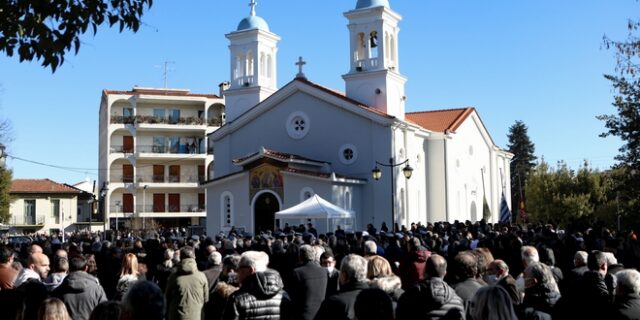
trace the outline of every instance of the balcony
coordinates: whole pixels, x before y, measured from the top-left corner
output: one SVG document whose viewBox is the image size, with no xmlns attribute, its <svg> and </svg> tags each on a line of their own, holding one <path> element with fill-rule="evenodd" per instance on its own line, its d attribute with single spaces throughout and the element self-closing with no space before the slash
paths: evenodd
<svg viewBox="0 0 640 320">
<path fill-rule="evenodd" d="M 130 154 L 134 153 L 134 148 L 132 147 L 125 147 L 121 145 L 117 146 L 111 146 L 110 148 L 110 152 L 111 154 L 116 153 L 121 153 Z"/>
<path fill-rule="evenodd" d="M 176 147 L 171 147 L 159 145 L 141 145 L 137 147 L 137 152 L 140 153 L 166 154 L 205 154 L 205 152 L 200 148 L 192 146 L 186 145 L 180 145 Z"/>
<path fill-rule="evenodd" d="M 171 175 L 167 176 L 161 175 L 138 175 L 136 181 L 140 183 L 194 183 L 201 182 L 205 180 L 205 175 Z"/>
<path fill-rule="evenodd" d="M 205 205 L 191 204 L 177 205 L 173 206 L 169 205 L 164 206 L 149 204 L 145 205 L 137 205 L 138 212 L 143 213 L 141 212 L 148 213 L 157 213 L 180 212 L 205 212 Z"/>
<path fill-rule="evenodd" d="M 14 226 L 40 226 L 44 225 L 45 220 L 45 216 L 44 215 L 36 216 L 32 216 L 23 215 L 19 216 L 12 216 L 11 220 L 11 224 Z"/>
<path fill-rule="evenodd" d="M 130 116 L 125 116 L 113 115 L 112 117 L 111 115 L 110 123 L 113 124 L 134 124 L 136 119 L 134 117 Z"/>
</svg>

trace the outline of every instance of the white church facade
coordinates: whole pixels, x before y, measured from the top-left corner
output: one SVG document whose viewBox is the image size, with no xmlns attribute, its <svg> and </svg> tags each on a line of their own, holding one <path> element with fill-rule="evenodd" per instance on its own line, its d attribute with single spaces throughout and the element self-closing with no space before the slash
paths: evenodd
<svg viewBox="0 0 640 320">
<path fill-rule="evenodd" d="M 370 223 L 378 228 L 383 221 L 391 228 L 394 221 L 399 226 L 420 222 L 487 219 L 497 223 L 502 193 L 508 200 L 510 180 L 509 162 L 513 155 L 497 147 L 474 108 L 413 112 L 405 112 L 405 77 L 401 74 L 398 48 L 400 15 L 392 10 L 387 0 L 358 0 L 355 9 L 344 14 L 348 21 L 350 49 L 345 55 L 349 62 L 349 71 L 342 76 L 345 82 L 344 94 L 317 84 L 304 77 L 302 58 L 298 63 L 300 71 L 296 77 L 281 88 L 276 87 L 277 43 L 280 38 L 270 31 L 267 22 L 256 15 L 253 0 L 250 16 L 242 20 L 236 30 L 226 35 L 230 42 L 230 83 L 224 94 L 227 123 L 207 137 L 214 150 L 214 174 L 202 185 L 207 191 L 207 233 L 212 234 L 235 227 L 253 232 L 276 228 L 276 212 L 292 207 L 315 195 L 353 214 L 353 218 L 342 227 L 360 230 Z M 412 169 L 410 179 L 402 173 L 409 165 Z M 320 221 L 308 220 L 299 223 L 313 222 L 323 232 Z M 380 175 L 376 181 L 371 175 L 375 167 Z M 482 211 L 486 201 L 489 213 Z"/>
</svg>

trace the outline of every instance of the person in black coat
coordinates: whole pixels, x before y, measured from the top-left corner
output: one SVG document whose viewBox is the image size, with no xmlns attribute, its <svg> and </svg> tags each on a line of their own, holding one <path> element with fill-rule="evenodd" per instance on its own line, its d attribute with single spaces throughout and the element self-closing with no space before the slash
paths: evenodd
<svg viewBox="0 0 640 320">
<path fill-rule="evenodd" d="M 521 296 L 519 291 L 518 291 L 515 278 L 509 274 L 509 267 L 503 260 L 497 259 L 490 263 L 487 270 L 487 274 L 486 278 L 488 284 L 493 285 L 499 286 L 505 289 L 509 295 L 511 299 L 514 306 L 518 306 L 521 302 Z"/>
<path fill-rule="evenodd" d="M 617 283 L 615 301 L 609 314 L 611 315 L 610 319 L 620 320 L 627 319 L 636 319 L 640 318 L 640 272 L 633 269 L 627 269 L 616 273 Z"/>
<path fill-rule="evenodd" d="M 308 320 L 313 319 L 325 297 L 328 279 L 326 270 L 321 267 L 319 263 L 315 261 L 316 257 L 315 250 L 309 245 L 301 245 L 299 252 L 299 257 L 302 265 L 294 269 L 292 275 L 292 281 L 290 290 L 288 291 L 292 300 L 295 318 Z"/>
<path fill-rule="evenodd" d="M 340 270 L 340 291 L 324 300 L 319 310 L 314 319 L 321 320 L 341 320 L 346 319 L 353 320 L 355 317 L 355 311 L 354 307 L 357 296 L 362 290 L 368 288 L 366 277 L 367 275 L 367 259 L 355 254 L 350 254 L 342 259 Z"/>
<path fill-rule="evenodd" d="M 339 270 L 335 269 L 336 261 L 334 255 L 330 252 L 324 252 L 320 258 L 321 266 L 325 269 L 328 278 L 326 291 L 325 298 L 327 298 L 332 295 L 337 293 L 338 291 Z"/>
</svg>

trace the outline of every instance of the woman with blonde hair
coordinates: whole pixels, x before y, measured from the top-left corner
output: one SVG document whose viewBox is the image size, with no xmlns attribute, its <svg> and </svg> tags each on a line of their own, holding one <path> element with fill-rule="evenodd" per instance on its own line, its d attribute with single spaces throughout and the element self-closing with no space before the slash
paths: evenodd
<svg viewBox="0 0 640 320">
<path fill-rule="evenodd" d="M 38 320 L 72 320 L 64 304 L 60 299 L 56 298 L 46 298 L 40 305 L 38 311 Z"/>
<path fill-rule="evenodd" d="M 391 298 L 394 312 L 395 313 L 396 304 L 400 297 L 404 292 L 401 288 L 401 279 L 392 272 L 390 264 L 384 257 L 376 255 L 369 257 L 367 267 L 367 277 L 369 280 L 369 284 L 370 288 L 375 288 L 383 290 Z"/>
<path fill-rule="evenodd" d="M 128 253 L 123 256 L 122 265 L 120 276 L 116 288 L 116 293 L 113 299 L 120 301 L 124 296 L 129 289 L 135 282 L 139 280 L 139 276 L 140 274 L 138 264 L 137 256 L 132 253 Z"/>
</svg>

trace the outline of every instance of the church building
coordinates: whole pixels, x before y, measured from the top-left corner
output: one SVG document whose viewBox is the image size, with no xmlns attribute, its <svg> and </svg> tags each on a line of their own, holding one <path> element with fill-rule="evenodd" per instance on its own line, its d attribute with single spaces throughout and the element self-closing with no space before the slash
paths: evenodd
<svg viewBox="0 0 640 320">
<path fill-rule="evenodd" d="M 384 222 L 392 229 L 393 223 L 408 227 L 412 222 L 459 221 L 486 219 L 491 222 L 498 222 L 501 198 L 510 199 L 510 160 L 513 156 L 495 144 L 474 107 L 406 113 L 405 78 L 401 72 L 399 45 L 401 16 L 391 8 L 388 0 L 358 0 L 354 9 L 344 13 L 348 23 L 350 50 L 343 54 L 349 68 L 343 76 L 345 84 L 344 93 L 313 82 L 305 76 L 303 58 L 298 61 L 299 73 L 283 87 L 277 88 L 277 56 L 279 36 L 272 32 L 264 19 L 256 15 L 255 4 L 252 0 L 250 15 L 241 21 L 236 30 L 226 35 L 230 43 L 230 81 L 224 93 L 226 124 L 208 135 L 208 143 L 214 149 L 214 174 L 202 185 L 207 191 L 207 233 L 214 234 L 234 227 L 254 233 L 275 228 L 279 222 L 275 213 L 294 207 L 315 195 L 351 214 L 352 219 L 345 219 L 340 226 L 345 229 L 363 230 L 369 222 L 377 228 Z M 328 225 L 312 216 L 295 224 L 313 222 L 320 231 L 328 231 Z"/>
</svg>

